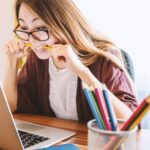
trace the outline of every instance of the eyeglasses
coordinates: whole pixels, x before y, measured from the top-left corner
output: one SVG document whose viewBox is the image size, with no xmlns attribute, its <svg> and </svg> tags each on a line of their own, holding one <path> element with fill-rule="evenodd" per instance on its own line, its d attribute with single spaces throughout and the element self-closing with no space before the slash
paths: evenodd
<svg viewBox="0 0 150 150">
<path fill-rule="evenodd" d="M 13 31 L 19 39 L 26 41 L 29 41 L 30 37 L 31 34 L 33 38 L 38 41 L 47 41 L 49 38 L 49 30 L 47 29 L 43 29 L 30 32 L 25 31 L 17 29 L 14 29 Z"/>
</svg>

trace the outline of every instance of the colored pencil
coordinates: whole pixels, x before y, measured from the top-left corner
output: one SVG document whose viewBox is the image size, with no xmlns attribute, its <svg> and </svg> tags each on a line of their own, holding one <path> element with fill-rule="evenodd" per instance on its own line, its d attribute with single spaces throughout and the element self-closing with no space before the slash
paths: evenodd
<svg viewBox="0 0 150 150">
<path fill-rule="evenodd" d="M 91 93 L 89 91 L 89 87 L 85 84 L 83 82 L 83 91 L 85 96 L 87 100 L 93 115 L 97 122 L 97 124 L 100 129 L 103 129 L 103 126 L 98 114 L 93 103 L 93 101 L 91 97 Z"/>
<path fill-rule="evenodd" d="M 150 109 L 150 96 L 149 96 L 145 98 L 139 105 L 128 120 L 124 123 L 120 129 L 122 131 L 130 130 L 134 128 L 142 119 Z M 114 146 L 118 143 L 119 143 L 121 142 L 119 141 L 123 139 L 120 139 L 116 137 L 117 138 L 112 138 L 108 144 L 106 145 L 104 149 L 108 150 L 112 150 Z"/>
<path fill-rule="evenodd" d="M 139 123 L 146 114 L 150 109 L 150 105 L 147 105 L 142 112 L 138 117 L 130 126 L 129 130 L 133 129 L 138 123 L 139 125 Z"/>
<path fill-rule="evenodd" d="M 117 130 L 117 121 L 113 108 L 109 99 L 109 97 L 107 91 L 104 86 L 103 87 L 102 91 L 105 102 L 107 108 L 108 114 L 110 121 L 111 128 L 113 131 Z"/>
<path fill-rule="evenodd" d="M 122 126 L 120 129 L 121 130 L 129 130 L 129 129 L 134 123 L 135 127 L 137 124 L 135 125 L 134 120 L 134 118 L 140 115 L 140 111 L 145 107 L 143 106 L 150 105 L 150 96 L 149 96 L 145 98 L 139 105 L 132 114 L 129 118 Z"/>
<path fill-rule="evenodd" d="M 97 98 L 97 100 L 101 114 L 104 121 L 105 127 L 107 130 L 111 130 L 111 127 L 109 122 L 107 118 L 108 118 L 105 110 L 104 109 L 104 103 L 103 105 L 102 100 L 99 94 L 99 91 L 96 87 L 94 91 Z"/>
<path fill-rule="evenodd" d="M 129 130 L 129 129 L 132 124 L 134 124 L 134 123 L 139 117 L 143 112 L 144 110 L 145 112 L 145 110 L 148 105 L 147 104 L 142 107 L 141 108 L 137 113 L 136 115 L 130 123 L 129 125 L 128 123 L 128 128 L 125 130 Z"/>
<path fill-rule="evenodd" d="M 105 129 L 106 129 L 104 121 L 101 113 L 97 103 L 97 99 L 92 87 L 91 86 L 89 92 L 90 92 L 93 103 L 97 112 L 102 124 L 104 130 Z"/>
</svg>

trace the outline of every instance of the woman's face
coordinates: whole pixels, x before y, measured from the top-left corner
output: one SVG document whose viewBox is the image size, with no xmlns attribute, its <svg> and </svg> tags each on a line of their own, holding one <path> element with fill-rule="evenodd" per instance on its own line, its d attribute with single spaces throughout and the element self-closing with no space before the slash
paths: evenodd
<svg viewBox="0 0 150 150">
<path fill-rule="evenodd" d="M 35 36 L 34 38 L 31 34 L 29 37 L 28 41 L 26 41 L 26 42 L 32 43 L 33 47 L 32 48 L 33 50 L 40 59 L 45 59 L 49 58 L 50 53 L 47 51 L 43 51 L 41 47 L 45 45 L 52 45 L 56 43 L 58 43 L 58 41 L 50 31 L 48 26 L 33 10 L 25 4 L 21 4 L 19 12 L 19 19 L 18 17 L 19 25 L 19 30 L 28 31 L 26 32 L 41 31 L 39 32 L 35 32 Z M 37 34 L 41 36 L 39 39 L 45 40 L 47 41 L 40 41 L 36 39 L 36 36 Z M 44 31 L 45 33 L 45 35 L 42 34 L 43 30 L 46 30 Z M 47 34 L 49 35 L 49 38 L 47 38 Z M 46 31 L 48 31 L 48 33 L 45 32 Z M 41 39 L 44 38 L 46 39 Z"/>
</svg>

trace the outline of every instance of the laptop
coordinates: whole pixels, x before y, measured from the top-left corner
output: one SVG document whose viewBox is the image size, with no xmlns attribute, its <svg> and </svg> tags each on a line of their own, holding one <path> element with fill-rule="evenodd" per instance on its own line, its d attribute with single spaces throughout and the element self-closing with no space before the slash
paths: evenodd
<svg viewBox="0 0 150 150">
<path fill-rule="evenodd" d="M 0 84 L 0 149 L 5 150 L 22 150 L 26 149 L 27 150 L 31 150 L 43 148 L 54 144 L 72 136 L 75 135 L 75 132 L 70 131 L 62 129 L 55 128 L 41 125 L 23 121 L 19 120 L 14 120 L 10 109 L 8 103 L 3 89 L 1 83 Z"/>
</svg>

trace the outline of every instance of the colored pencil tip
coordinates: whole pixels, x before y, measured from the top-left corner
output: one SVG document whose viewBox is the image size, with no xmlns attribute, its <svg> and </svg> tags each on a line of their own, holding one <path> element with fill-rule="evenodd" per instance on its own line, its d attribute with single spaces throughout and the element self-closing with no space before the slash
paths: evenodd
<svg viewBox="0 0 150 150">
<path fill-rule="evenodd" d="M 86 83 L 82 82 L 82 87 L 85 88 L 89 89 L 89 87 Z"/>
</svg>

